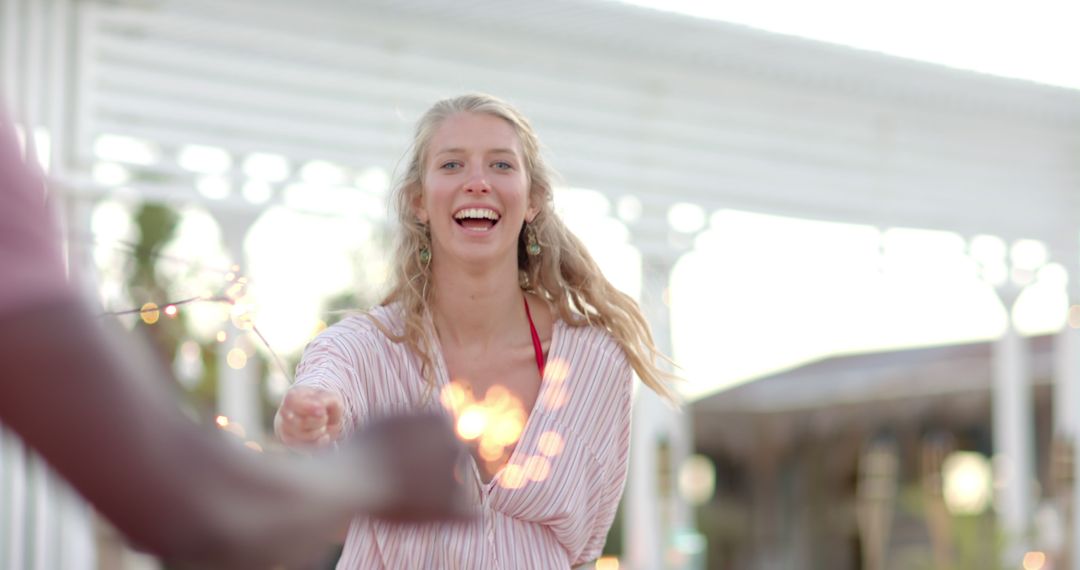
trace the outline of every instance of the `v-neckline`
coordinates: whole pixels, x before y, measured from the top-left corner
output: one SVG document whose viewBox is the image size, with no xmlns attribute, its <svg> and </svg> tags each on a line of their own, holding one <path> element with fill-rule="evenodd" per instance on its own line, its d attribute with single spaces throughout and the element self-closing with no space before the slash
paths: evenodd
<svg viewBox="0 0 1080 570">
<path fill-rule="evenodd" d="M 493 474 L 490 480 L 485 482 L 479 468 L 477 459 L 471 450 L 467 454 L 477 481 L 482 490 L 487 494 L 491 491 L 508 465 L 512 464 L 519 455 L 521 444 L 529 436 L 531 428 L 536 422 L 534 420 L 550 383 L 547 378 L 550 367 L 545 366 L 535 400 L 513 450 L 508 458 Z M 438 388 L 440 392 L 450 384 L 449 372 L 439 337 L 429 312 L 428 323 L 434 351 L 433 358 L 436 368 Z M 550 363 L 559 347 L 557 341 L 561 340 L 561 331 L 562 321 L 556 316 L 552 322 L 552 333 L 545 362 Z M 456 417 L 453 410 L 447 410 L 452 420 L 456 422 Z"/>
</svg>

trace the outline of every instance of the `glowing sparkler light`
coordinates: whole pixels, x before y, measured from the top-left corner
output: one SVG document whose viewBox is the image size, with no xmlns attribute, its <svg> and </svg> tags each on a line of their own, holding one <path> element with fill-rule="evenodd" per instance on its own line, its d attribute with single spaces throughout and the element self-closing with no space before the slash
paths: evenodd
<svg viewBox="0 0 1080 570">
<path fill-rule="evenodd" d="M 248 441 L 244 443 L 245 447 L 254 451 L 261 453 L 265 450 L 255 441 Z"/>
<path fill-rule="evenodd" d="M 504 456 L 504 446 L 496 442 L 491 441 L 485 438 L 481 440 L 481 443 L 479 449 L 479 456 L 485 461 L 491 463 L 495 463 Z"/>
<path fill-rule="evenodd" d="M 496 385 L 489 389 L 481 401 L 474 401 L 464 384 L 459 382 L 452 382 L 440 392 L 440 401 L 444 407 L 457 415 L 456 429 L 460 438 L 467 441 L 476 441 L 480 457 L 490 463 L 496 463 L 507 454 L 507 449 L 513 446 L 520 438 L 525 426 L 527 415 L 520 401 L 503 386 Z"/>
<path fill-rule="evenodd" d="M 215 422 L 219 427 L 223 428 L 227 427 L 230 423 L 229 417 L 223 415 L 219 415 L 215 418 Z"/>
<path fill-rule="evenodd" d="M 440 397 L 440 401 L 447 410 L 454 412 L 462 407 L 466 402 L 467 395 L 463 387 L 456 382 L 452 382 L 442 390 Z"/>
<path fill-rule="evenodd" d="M 457 421 L 457 430 L 458 434 L 462 439 L 469 440 L 473 440 L 481 436 L 488 423 L 489 412 L 479 405 L 474 404 L 467 407 L 463 410 Z"/>
<path fill-rule="evenodd" d="M 524 412 L 521 410 L 511 410 L 491 415 L 495 416 L 489 421 L 489 427 L 483 435 L 485 441 L 489 440 L 493 443 L 505 446 L 513 445 L 520 437 L 523 431 L 525 422 Z"/>
<path fill-rule="evenodd" d="M 151 302 L 147 302 L 141 307 L 139 315 L 143 322 L 149 325 L 155 324 L 160 319 L 160 313 L 156 304 Z"/>
<path fill-rule="evenodd" d="M 171 318 L 175 318 L 178 313 L 178 309 L 176 305 L 169 304 L 165 307 L 164 312 L 167 317 Z"/>
<path fill-rule="evenodd" d="M 495 385 L 488 389 L 484 397 L 484 403 L 490 408 L 496 410 L 504 410 L 513 405 L 515 399 L 508 389 L 501 385 Z"/>
<path fill-rule="evenodd" d="M 549 457 L 553 457 L 561 454 L 564 448 L 564 441 L 561 435 L 557 432 L 551 431 L 547 431 L 540 436 L 537 447 L 542 454 Z"/>
</svg>

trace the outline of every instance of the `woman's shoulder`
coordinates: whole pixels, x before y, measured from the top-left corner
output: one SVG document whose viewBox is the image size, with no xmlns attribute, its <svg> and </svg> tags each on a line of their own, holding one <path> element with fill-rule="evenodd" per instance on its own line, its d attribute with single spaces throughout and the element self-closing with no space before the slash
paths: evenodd
<svg viewBox="0 0 1080 570">
<path fill-rule="evenodd" d="M 323 331 L 313 340 L 311 344 L 330 343 L 352 345 L 382 345 L 393 341 L 393 337 L 401 334 L 403 327 L 403 320 L 399 308 L 395 305 L 381 305 L 364 312 L 353 313 L 343 318 Z"/>
<path fill-rule="evenodd" d="M 611 358 L 621 362 L 626 362 L 626 355 L 618 341 L 612 333 L 602 326 L 585 322 L 572 323 L 560 319 L 555 322 L 556 329 L 563 335 L 567 344 L 572 346 L 578 352 L 585 352 Z"/>
</svg>

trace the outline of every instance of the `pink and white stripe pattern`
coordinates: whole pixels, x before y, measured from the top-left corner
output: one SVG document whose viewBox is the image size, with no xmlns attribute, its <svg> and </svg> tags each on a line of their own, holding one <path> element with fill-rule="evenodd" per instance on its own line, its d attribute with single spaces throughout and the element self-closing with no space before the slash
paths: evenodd
<svg viewBox="0 0 1080 570">
<path fill-rule="evenodd" d="M 530 477 L 509 477 L 505 467 L 487 484 L 481 482 L 474 463 L 467 468 L 478 514 L 474 522 L 458 524 L 403 525 L 367 518 L 353 520 L 338 569 L 460 569 L 547 570 L 573 568 L 599 557 L 625 483 L 629 445 L 632 390 L 631 369 L 621 349 L 606 331 L 590 326 L 572 326 L 558 319 L 554 326 L 545 371 L 537 401 L 508 464 Z M 345 435 L 372 418 L 426 407 L 448 413 L 439 403 L 438 394 L 428 399 L 418 358 L 380 332 L 366 316 L 353 316 L 333 325 L 310 343 L 297 370 L 297 385 L 317 386 L 338 392 L 345 399 Z M 370 314 L 398 332 L 401 320 L 392 306 L 375 308 Z M 450 383 L 439 346 L 433 347 L 438 387 Z"/>
</svg>

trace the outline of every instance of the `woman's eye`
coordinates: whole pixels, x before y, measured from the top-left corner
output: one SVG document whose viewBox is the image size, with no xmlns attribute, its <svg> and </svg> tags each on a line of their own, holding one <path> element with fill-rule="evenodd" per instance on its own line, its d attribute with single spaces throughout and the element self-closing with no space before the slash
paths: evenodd
<svg viewBox="0 0 1080 570">
<path fill-rule="evenodd" d="M 493 165 L 496 169 L 503 170 L 509 170 L 513 168 L 511 164 L 505 161 L 496 161 Z"/>
<path fill-rule="evenodd" d="M 460 168 L 461 164 L 456 161 L 452 161 L 444 163 L 440 167 L 441 169 L 448 170 L 452 170 Z"/>
</svg>

